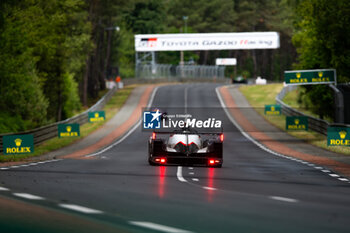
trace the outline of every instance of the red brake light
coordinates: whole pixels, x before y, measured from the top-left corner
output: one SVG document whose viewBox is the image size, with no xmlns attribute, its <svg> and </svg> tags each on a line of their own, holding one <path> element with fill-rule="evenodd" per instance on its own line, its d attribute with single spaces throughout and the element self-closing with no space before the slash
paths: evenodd
<svg viewBox="0 0 350 233">
<path fill-rule="evenodd" d="M 153 140 L 156 139 L 156 133 L 154 131 L 152 134 L 152 138 Z"/>
<path fill-rule="evenodd" d="M 224 138 L 224 136 L 225 135 L 221 134 L 220 137 L 221 142 L 223 142 Z"/>
<path fill-rule="evenodd" d="M 211 165 L 215 164 L 215 160 L 214 159 L 210 159 L 209 161 L 209 165 L 210 163 Z"/>
<path fill-rule="evenodd" d="M 167 163 L 166 162 L 166 158 L 155 158 L 155 160 L 153 161 L 163 164 Z"/>
</svg>

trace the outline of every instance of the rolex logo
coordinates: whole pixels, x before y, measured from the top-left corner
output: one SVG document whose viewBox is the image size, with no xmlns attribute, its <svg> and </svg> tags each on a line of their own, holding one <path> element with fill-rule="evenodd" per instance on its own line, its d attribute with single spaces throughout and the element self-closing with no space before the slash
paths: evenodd
<svg viewBox="0 0 350 233">
<path fill-rule="evenodd" d="M 300 119 L 295 119 L 295 121 L 294 121 L 296 125 L 298 125 L 300 121 L 298 120 Z"/>
<path fill-rule="evenodd" d="M 343 131 L 339 132 L 339 134 L 341 139 L 345 139 L 347 132 L 346 131 Z"/>
<path fill-rule="evenodd" d="M 271 106 L 271 111 L 275 111 L 275 107 L 273 106 Z"/>
<path fill-rule="evenodd" d="M 301 73 L 297 72 L 299 73 L 296 73 L 296 77 L 299 78 L 301 77 Z"/>
<path fill-rule="evenodd" d="M 99 117 L 99 113 L 95 113 L 94 115 L 96 119 L 97 118 Z"/>
<path fill-rule="evenodd" d="M 17 147 L 20 147 L 22 142 L 23 141 L 19 138 L 18 138 L 14 140 Z"/>
<path fill-rule="evenodd" d="M 67 126 L 66 128 L 67 132 L 71 132 L 72 128 L 71 126 Z"/>
<path fill-rule="evenodd" d="M 323 76 L 323 72 L 318 72 L 319 79 L 320 78 Z"/>
</svg>

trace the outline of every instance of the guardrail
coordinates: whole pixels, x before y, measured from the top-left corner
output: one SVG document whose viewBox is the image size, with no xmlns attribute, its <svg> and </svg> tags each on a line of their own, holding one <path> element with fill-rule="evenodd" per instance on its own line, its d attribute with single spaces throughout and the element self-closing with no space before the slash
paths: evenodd
<svg viewBox="0 0 350 233">
<path fill-rule="evenodd" d="M 43 126 L 42 127 L 26 131 L 16 133 L 0 134 L 0 153 L 4 152 L 3 151 L 3 141 L 2 136 L 8 135 L 29 134 L 33 134 L 34 140 L 34 145 L 39 145 L 44 142 L 50 139 L 58 136 L 58 124 L 60 124 L 65 123 L 63 124 L 74 123 L 83 124 L 87 122 L 88 122 L 88 112 L 101 110 L 116 91 L 118 89 L 114 88 L 110 90 L 102 97 L 102 98 L 91 107 L 85 111 L 77 115 L 59 122 L 56 122 L 49 125 Z"/>
<path fill-rule="evenodd" d="M 282 91 L 276 96 L 276 100 L 277 104 L 281 105 L 281 109 L 283 114 L 287 116 L 307 116 L 308 118 L 308 126 L 311 130 L 315 131 L 324 135 L 327 135 L 327 127 L 330 126 L 330 123 L 324 120 L 313 117 L 296 110 L 291 107 L 283 102 L 282 100 L 288 92 L 289 92 L 297 88 L 297 86 L 287 86 L 282 89 Z"/>
</svg>

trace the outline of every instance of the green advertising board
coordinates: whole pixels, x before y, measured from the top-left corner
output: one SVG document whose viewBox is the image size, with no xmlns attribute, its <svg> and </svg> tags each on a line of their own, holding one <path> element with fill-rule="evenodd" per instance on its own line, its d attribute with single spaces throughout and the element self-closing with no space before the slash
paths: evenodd
<svg viewBox="0 0 350 233">
<path fill-rule="evenodd" d="M 25 135 L 13 135 L 3 136 L 3 151 L 5 155 L 14 154 L 29 154 L 34 152 L 34 142 L 33 135 L 31 134 L 27 134 Z"/>
<path fill-rule="evenodd" d="M 327 145 L 330 146 L 350 146 L 350 128 L 346 127 L 328 127 L 327 130 Z"/>
<path fill-rule="evenodd" d="M 58 137 L 61 138 L 72 137 L 76 137 L 80 136 L 80 125 L 75 123 L 71 124 L 58 124 Z"/>
<path fill-rule="evenodd" d="M 105 121 L 105 111 L 95 111 L 93 112 L 88 112 L 89 123 L 90 122 L 98 122 Z"/>
<path fill-rule="evenodd" d="M 304 116 L 287 116 L 286 119 L 286 130 L 308 130 L 308 117 Z"/>
<path fill-rule="evenodd" d="M 285 71 L 284 73 L 285 83 L 291 85 L 298 85 L 319 84 L 323 84 L 336 83 L 336 71 L 333 69 L 320 69 L 316 70 L 307 70 Z"/>
<path fill-rule="evenodd" d="M 279 105 L 265 105 L 265 109 L 264 111 L 265 115 L 281 115 L 281 106 Z"/>
</svg>

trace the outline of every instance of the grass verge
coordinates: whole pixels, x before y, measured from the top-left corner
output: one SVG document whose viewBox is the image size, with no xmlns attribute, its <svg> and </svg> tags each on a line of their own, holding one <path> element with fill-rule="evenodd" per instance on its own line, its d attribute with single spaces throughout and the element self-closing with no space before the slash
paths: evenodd
<svg viewBox="0 0 350 233">
<path fill-rule="evenodd" d="M 39 156 L 51 151 L 56 150 L 71 144 L 87 136 L 91 133 L 96 130 L 113 117 L 118 111 L 126 101 L 129 96 L 131 92 L 137 85 L 131 85 L 117 91 L 111 98 L 105 106 L 103 110 L 105 111 L 106 115 L 106 119 L 104 122 L 88 123 L 80 125 L 80 137 L 74 138 L 53 138 L 49 140 L 38 146 L 35 146 L 35 152 L 31 154 L 19 155 L 4 155 L 0 157 L 0 162 L 20 161 L 32 157 Z"/>
<path fill-rule="evenodd" d="M 277 127 L 291 135 L 297 138 L 302 139 L 309 143 L 327 150 L 348 155 L 350 155 L 350 148 L 341 146 L 327 146 L 327 137 L 323 135 L 313 131 L 286 131 L 285 126 L 286 116 L 283 115 L 279 116 L 266 116 L 264 113 L 264 108 L 265 104 L 276 104 L 275 98 L 282 89 L 284 84 L 270 84 L 268 85 L 263 85 L 241 86 L 240 90 L 254 109 L 269 122 L 273 125 Z M 299 104 L 297 102 L 297 89 L 289 94 L 282 100 L 287 104 L 293 107 L 299 108 Z"/>
</svg>

